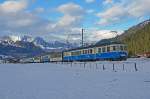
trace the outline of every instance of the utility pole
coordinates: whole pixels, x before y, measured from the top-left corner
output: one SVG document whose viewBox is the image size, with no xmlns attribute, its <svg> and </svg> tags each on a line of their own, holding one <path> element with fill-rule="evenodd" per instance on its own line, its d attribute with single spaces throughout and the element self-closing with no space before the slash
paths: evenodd
<svg viewBox="0 0 150 99">
<path fill-rule="evenodd" d="M 70 45 L 69 47 L 69 36 L 71 35 L 68 34 L 66 42 L 67 43 L 67 47 L 69 50 Z"/>
<path fill-rule="evenodd" d="M 82 27 L 82 48 L 84 45 L 84 29 Z"/>
</svg>

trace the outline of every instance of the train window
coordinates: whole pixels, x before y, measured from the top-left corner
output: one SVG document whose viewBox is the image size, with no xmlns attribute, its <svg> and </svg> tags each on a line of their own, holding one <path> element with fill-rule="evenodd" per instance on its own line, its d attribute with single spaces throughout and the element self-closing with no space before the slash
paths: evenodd
<svg viewBox="0 0 150 99">
<path fill-rule="evenodd" d="M 120 47 L 120 45 L 117 45 L 116 48 L 116 50 L 121 50 Z"/>
<path fill-rule="evenodd" d="M 117 50 L 116 49 L 116 46 L 113 46 L 113 51 Z"/>
<path fill-rule="evenodd" d="M 88 50 L 83 50 L 83 54 L 87 54 L 88 52 Z"/>
<path fill-rule="evenodd" d="M 85 50 L 83 50 L 83 54 L 85 54 Z"/>
<path fill-rule="evenodd" d="M 104 46 L 102 49 L 102 52 L 106 52 L 106 48 Z"/>
<path fill-rule="evenodd" d="M 81 53 L 81 51 L 79 51 L 78 50 L 77 55 L 80 55 Z"/>
<path fill-rule="evenodd" d="M 77 51 L 76 54 L 76 55 L 80 55 L 81 53 L 81 51 Z"/>
<path fill-rule="evenodd" d="M 75 52 L 71 52 L 71 55 L 74 56 L 77 54 Z"/>
<path fill-rule="evenodd" d="M 90 50 L 90 54 L 94 53 L 93 52 L 91 48 Z"/>
<path fill-rule="evenodd" d="M 110 46 L 110 51 L 113 51 L 113 46 Z"/>
<path fill-rule="evenodd" d="M 100 47 L 99 49 L 98 47 L 98 53 L 101 53 L 102 52 Z"/>
<path fill-rule="evenodd" d="M 68 56 L 69 54 L 69 52 L 66 52 L 65 55 Z"/>
<path fill-rule="evenodd" d="M 85 50 L 85 54 L 89 53 L 88 52 L 88 50 Z"/>
<path fill-rule="evenodd" d="M 72 57 L 74 54 L 74 52 L 71 52 Z"/>
<path fill-rule="evenodd" d="M 71 55 L 77 56 L 75 55 L 80 55 L 81 53 L 81 51 L 76 51 L 71 53 L 73 54 Z"/>
<path fill-rule="evenodd" d="M 120 46 L 120 50 L 124 50 L 123 46 Z"/>
<path fill-rule="evenodd" d="M 84 50 L 84 54 L 86 54 L 86 50 Z"/>
<path fill-rule="evenodd" d="M 83 50 L 83 54 L 86 54 L 86 50 Z"/>
<path fill-rule="evenodd" d="M 91 53 L 90 52 L 90 50 L 87 50 L 87 54 Z"/>
<path fill-rule="evenodd" d="M 107 47 L 107 52 L 110 52 L 110 47 Z"/>
</svg>

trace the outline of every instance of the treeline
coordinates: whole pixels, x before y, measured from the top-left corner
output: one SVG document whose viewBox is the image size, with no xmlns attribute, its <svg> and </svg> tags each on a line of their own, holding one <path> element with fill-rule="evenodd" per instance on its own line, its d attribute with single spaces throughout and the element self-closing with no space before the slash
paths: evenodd
<svg viewBox="0 0 150 99">
<path fill-rule="evenodd" d="M 134 55 L 141 54 L 146 52 L 150 52 L 150 23 L 147 24 L 141 28 L 138 28 L 138 31 L 137 28 L 130 30 L 130 29 L 127 31 L 125 31 L 129 34 L 127 35 L 123 38 L 121 39 L 126 45 L 127 43 L 129 55 Z"/>
</svg>

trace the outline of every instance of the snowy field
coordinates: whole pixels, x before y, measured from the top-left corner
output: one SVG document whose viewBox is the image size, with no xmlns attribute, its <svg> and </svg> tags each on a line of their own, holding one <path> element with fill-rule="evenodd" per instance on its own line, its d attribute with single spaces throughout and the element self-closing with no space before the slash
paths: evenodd
<svg viewBox="0 0 150 99">
<path fill-rule="evenodd" d="M 128 59 L 128 61 L 120 62 L 106 62 L 84 63 L 73 63 L 65 64 L 60 63 L 54 64 L 56 63 L 34 64 L 0 64 L 0 99 L 150 99 L 150 59 Z"/>
</svg>

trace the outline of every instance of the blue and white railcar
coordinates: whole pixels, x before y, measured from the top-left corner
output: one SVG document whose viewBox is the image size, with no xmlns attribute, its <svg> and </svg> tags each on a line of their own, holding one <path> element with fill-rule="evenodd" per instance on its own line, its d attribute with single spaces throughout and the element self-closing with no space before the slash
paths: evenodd
<svg viewBox="0 0 150 99">
<path fill-rule="evenodd" d="M 115 42 L 109 42 L 105 43 L 102 43 L 98 44 L 100 43 L 90 46 L 86 47 L 82 47 L 74 49 L 68 50 L 63 52 L 63 61 L 89 61 L 104 60 L 125 60 L 127 58 L 128 54 L 126 50 L 126 45 L 121 43 Z"/>
<path fill-rule="evenodd" d="M 126 45 L 120 43 L 119 45 L 119 43 L 117 44 L 114 43 L 114 44 L 100 46 L 96 47 L 96 51 L 95 56 L 96 54 L 96 60 L 126 60 L 128 56 L 128 54 L 126 50 Z"/>
</svg>

